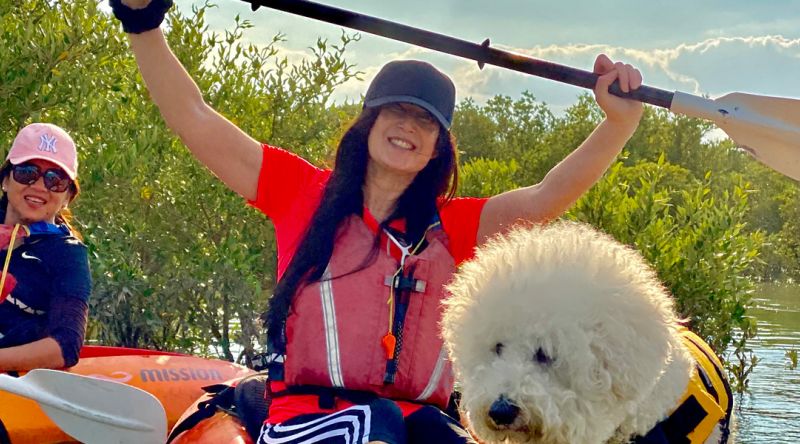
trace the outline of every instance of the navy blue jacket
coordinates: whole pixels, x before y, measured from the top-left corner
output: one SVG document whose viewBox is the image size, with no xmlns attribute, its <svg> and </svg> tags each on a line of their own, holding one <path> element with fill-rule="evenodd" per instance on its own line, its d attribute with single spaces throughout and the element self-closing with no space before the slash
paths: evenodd
<svg viewBox="0 0 800 444">
<path fill-rule="evenodd" d="M 88 313 L 88 301 L 91 291 L 91 279 L 86 246 L 71 234 L 66 227 L 36 222 L 30 226 L 31 234 L 25 238 L 23 244 L 13 250 L 9 266 L 9 273 L 17 283 L 0 304 L 0 349 L 27 343 L 50 336 L 59 343 L 66 367 L 76 364 L 83 343 Z M 5 260 L 7 251 L 3 249 L 0 253 L 0 268 Z"/>
</svg>

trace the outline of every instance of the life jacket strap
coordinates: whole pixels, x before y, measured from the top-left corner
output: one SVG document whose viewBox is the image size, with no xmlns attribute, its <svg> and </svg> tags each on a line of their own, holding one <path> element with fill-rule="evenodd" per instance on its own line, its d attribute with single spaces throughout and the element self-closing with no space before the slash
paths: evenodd
<svg viewBox="0 0 800 444">
<path fill-rule="evenodd" d="M 219 411 L 223 411 L 235 418 L 243 425 L 254 442 L 258 439 L 260 429 L 266 418 L 271 400 L 267 391 L 267 375 L 263 373 L 255 373 L 234 382 L 235 385 L 219 384 L 203 387 L 204 391 L 209 394 L 209 398 L 197 404 L 197 409 L 175 425 L 168 438 L 167 444 L 176 438 L 185 431 L 191 430 L 201 422 L 213 416 Z M 1 439 L 0 444 L 4 444 Z"/>
<path fill-rule="evenodd" d="M 273 330 L 267 332 L 266 338 L 267 346 L 266 352 L 258 355 L 259 366 L 253 366 L 257 371 L 267 370 L 271 381 L 284 381 L 285 377 L 284 365 L 286 357 L 286 346 L 287 342 L 285 336 L 285 322 Z"/>
<path fill-rule="evenodd" d="M 166 444 L 170 443 L 182 433 L 191 429 L 204 420 L 213 416 L 218 410 L 222 410 L 234 416 L 239 417 L 233 410 L 235 387 L 224 384 L 216 384 L 209 386 L 203 387 L 204 392 L 213 395 L 208 399 L 197 404 L 197 410 L 193 412 L 174 427 L 167 438 Z"/>
</svg>

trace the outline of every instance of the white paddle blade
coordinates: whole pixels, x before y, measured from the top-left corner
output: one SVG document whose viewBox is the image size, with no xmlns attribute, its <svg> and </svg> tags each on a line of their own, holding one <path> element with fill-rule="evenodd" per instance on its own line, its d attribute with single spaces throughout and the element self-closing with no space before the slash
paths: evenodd
<svg viewBox="0 0 800 444">
<path fill-rule="evenodd" d="M 20 378 L 13 378 L 6 375 L 0 375 L 0 389 L 11 392 L 38 402 L 43 411 L 67 434 L 86 444 L 103 443 L 130 444 L 162 444 L 166 438 L 167 424 L 165 411 L 158 399 L 141 389 L 117 382 L 53 370 L 35 369 Z"/>
<path fill-rule="evenodd" d="M 680 92 L 675 92 L 670 110 L 684 115 L 711 120 L 721 129 L 739 146 L 758 160 L 771 168 L 796 180 L 800 180 L 800 101 L 795 99 L 754 95 L 742 93 L 731 93 L 714 100 L 704 98 Z"/>
</svg>

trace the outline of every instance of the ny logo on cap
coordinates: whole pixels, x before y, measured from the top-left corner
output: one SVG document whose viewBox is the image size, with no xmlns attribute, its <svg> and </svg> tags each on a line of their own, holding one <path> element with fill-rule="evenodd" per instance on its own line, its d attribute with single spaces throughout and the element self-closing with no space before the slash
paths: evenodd
<svg viewBox="0 0 800 444">
<path fill-rule="evenodd" d="M 57 152 L 56 145 L 57 140 L 55 136 L 53 136 L 46 134 L 42 134 L 40 137 L 40 143 L 38 147 L 40 151 L 56 153 Z"/>
</svg>

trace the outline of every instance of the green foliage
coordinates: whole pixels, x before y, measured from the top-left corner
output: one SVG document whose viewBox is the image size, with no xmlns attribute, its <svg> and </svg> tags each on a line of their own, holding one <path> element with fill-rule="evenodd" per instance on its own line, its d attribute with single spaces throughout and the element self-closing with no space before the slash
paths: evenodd
<svg viewBox="0 0 800 444">
<path fill-rule="evenodd" d="M 748 208 L 749 184 L 741 183 L 714 196 L 710 174 L 701 180 L 686 181 L 687 171 L 667 163 L 663 155 L 656 163 L 642 162 L 630 168 L 616 164 L 601 182 L 575 205 L 570 215 L 599 227 L 622 242 L 636 247 L 656 269 L 659 276 L 676 299 L 679 314 L 687 320 L 690 328 L 704 338 L 720 354 L 724 354 L 734 340 L 734 333 L 739 332 L 744 338 L 739 349 L 734 346 L 734 353 L 744 351 L 746 341 L 755 334 L 753 320 L 745 315 L 754 285 L 745 273 L 757 256 L 764 239 L 762 232 L 747 232 L 744 221 Z"/>
<path fill-rule="evenodd" d="M 205 355 L 211 353 L 230 360 L 249 358 L 261 330 L 256 320 L 273 285 L 275 264 L 273 231 L 265 219 L 198 164 L 167 128 L 150 100 L 117 22 L 97 9 L 95 0 L 79 0 L 70 2 L 25 1 L 20 8 L 2 9 L 2 86 L 0 90 L 0 124 L 3 143 L 7 146 L 19 127 L 33 120 L 51 121 L 67 128 L 79 145 L 83 194 L 74 209 L 89 247 L 94 281 L 89 338 L 107 344 L 186 351 Z M 207 4 L 186 17 L 175 12 L 170 15 L 168 41 L 206 95 L 206 101 L 256 138 L 299 148 L 300 154 L 317 161 L 328 158 L 347 112 L 330 112 L 329 97 L 335 87 L 358 74 L 342 57 L 353 37 L 343 35 L 337 44 L 318 40 L 306 60 L 292 65 L 276 51 L 279 35 L 266 48 L 242 43 L 242 33 L 252 25 L 238 18 L 224 35 L 208 34 L 204 20 Z M 245 351 L 234 357 L 233 349 Z"/>
<path fill-rule="evenodd" d="M 731 377 L 730 380 L 733 392 L 742 393 L 748 391 L 750 376 L 760 360 L 749 346 L 746 343 L 757 335 L 757 324 L 754 318 L 748 318 L 748 324 L 744 326 L 740 334 L 735 336 L 733 343 L 731 345 L 733 352 L 727 358 L 725 364 Z"/>
<path fill-rule="evenodd" d="M 452 132 L 458 136 L 459 148 L 463 162 L 468 163 L 476 159 L 498 160 L 515 159 L 518 165 L 515 169 L 515 180 L 524 183 L 532 176 L 541 178 L 549 168 L 551 152 L 539 148 L 547 145 L 542 137 L 552 130 L 555 120 L 549 109 L 543 103 L 538 103 L 530 93 L 524 92 L 519 99 L 514 100 L 506 96 L 497 96 L 491 99 L 483 106 L 478 106 L 472 99 L 467 99 L 458 105 L 454 118 Z"/>
<path fill-rule="evenodd" d="M 27 1 L 1 0 L 0 5 L 0 41 L 3 49 L 0 53 L 0 123 L 2 130 L 0 141 L 6 147 L 18 128 L 33 120 L 51 119 L 65 125 L 73 124 L 77 116 L 86 111 L 84 102 L 99 90 L 113 84 L 120 76 L 114 69 L 115 62 L 125 50 L 121 42 L 122 36 L 104 14 L 99 12 L 97 2 L 84 1 L 70 2 L 55 2 L 44 0 L 31 0 Z"/>
<path fill-rule="evenodd" d="M 684 166 L 697 176 L 702 177 L 706 169 L 713 164 L 713 160 L 721 155 L 723 151 L 703 142 L 703 138 L 708 135 L 714 125 L 706 121 L 679 115 L 674 115 L 663 109 L 656 109 L 647 107 L 639 127 L 629 143 L 629 146 L 636 146 L 636 150 L 631 152 L 629 159 L 629 165 L 642 160 L 654 160 L 663 154 L 667 162 Z"/>
<path fill-rule="evenodd" d="M 513 159 L 506 161 L 476 158 L 463 165 L 460 172 L 460 178 L 459 195 L 481 197 L 487 197 L 518 187 L 514 181 L 514 177 L 519 169 L 517 162 Z"/>
<path fill-rule="evenodd" d="M 790 349 L 785 352 L 785 356 L 787 360 L 787 368 L 791 370 L 795 370 L 798 366 L 798 351 L 795 349 Z"/>
<path fill-rule="evenodd" d="M 779 208 L 779 212 L 783 221 L 783 224 L 773 243 L 776 247 L 777 254 L 780 259 L 779 263 L 780 275 L 793 282 L 800 282 L 800 193 L 796 188 L 785 194 L 786 200 Z"/>
</svg>

